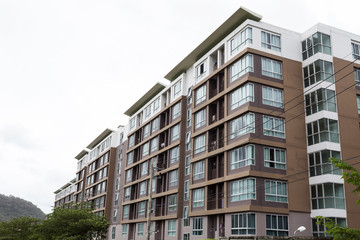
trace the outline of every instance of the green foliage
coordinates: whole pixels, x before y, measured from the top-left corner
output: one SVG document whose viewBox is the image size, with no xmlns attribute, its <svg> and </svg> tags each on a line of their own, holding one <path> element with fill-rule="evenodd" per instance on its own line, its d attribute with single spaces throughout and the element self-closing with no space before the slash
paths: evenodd
<svg viewBox="0 0 360 240">
<path fill-rule="evenodd" d="M 5 222 L 9 221 L 14 218 L 23 217 L 27 216 L 27 217 L 39 219 L 45 219 L 45 214 L 31 202 L 12 196 L 6 196 L 2 194 L 0 194 L 0 222 Z"/>
<path fill-rule="evenodd" d="M 48 215 L 46 220 L 40 220 L 29 218 L 20 218 L 14 219 L 9 222 L 4 222 L 0 224 L 0 240 L 71 240 L 104 239 L 106 235 L 109 224 L 106 219 L 93 213 L 90 208 L 84 207 L 75 207 L 71 208 L 58 208 Z"/>
<path fill-rule="evenodd" d="M 326 233 L 334 237 L 333 240 L 360 240 L 360 229 L 353 229 L 348 227 L 344 227 L 336 224 L 331 219 L 327 218 L 326 219 L 320 216 L 317 219 L 317 224 L 322 225 L 326 228 Z M 342 177 L 346 183 L 353 185 L 356 188 L 351 192 L 357 193 L 360 198 L 360 176 L 359 172 L 356 168 L 345 162 L 339 159 L 330 158 L 331 162 L 335 167 L 343 170 Z M 360 205 L 360 200 L 357 200 L 356 203 Z"/>
</svg>

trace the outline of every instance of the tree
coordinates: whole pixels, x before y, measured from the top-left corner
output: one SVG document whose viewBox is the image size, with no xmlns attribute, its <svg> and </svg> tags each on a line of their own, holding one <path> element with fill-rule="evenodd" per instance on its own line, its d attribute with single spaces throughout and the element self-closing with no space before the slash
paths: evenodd
<svg viewBox="0 0 360 240">
<path fill-rule="evenodd" d="M 344 227 L 336 224 L 330 219 L 322 217 L 317 217 L 317 224 L 323 224 L 326 229 L 326 233 L 334 237 L 334 240 L 341 240 L 345 239 L 350 240 L 360 240 L 360 229 L 352 229 L 348 227 Z M 343 177 L 345 183 L 348 183 L 355 186 L 355 189 L 351 192 L 357 194 L 360 198 L 360 173 L 356 168 L 349 164 L 339 159 L 331 158 L 331 162 L 335 167 L 343 170 L 342 175 L 342 179 Z M 356 203 L 360 205 L 360 200 L 357 200 Z"/>
<path fill-rule="evenodd" d="M 15 218 L 13 219 L 8 222 L 0 222 L 0 240 L 33 240 L 38 239 L 36 236 L 36 226 L 40 223 L 38 222 L 42 221 L 34 218 L 26 217 L 18 217 L 20 218 Z"/>
</svg>

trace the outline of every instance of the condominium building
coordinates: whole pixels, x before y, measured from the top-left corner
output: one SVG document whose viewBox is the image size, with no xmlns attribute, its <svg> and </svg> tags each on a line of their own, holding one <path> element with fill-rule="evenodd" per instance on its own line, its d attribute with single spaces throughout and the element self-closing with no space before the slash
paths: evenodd
<svg viewBox="0 0 360 240">
<path fill-rule="evenodd" d="M 107 239 L 146 239 L 149 219 L 150 223 L 150 239 L 201 239 L 243 235 L 272 236 L 290 236 L 302 225 L 307 229 L 297 234 L 304 236 L 324 236 L 324 228 L 316 224 L 315 218 L 320 215 L 331 218 L 338 223 L 354 228 L 360 228 L 360 224 L 357 220 L 360 210 L 356 203 L 356 195 L 350 192 L 354 189 L 341 179 L 341 171 L 330 164 L 329 157 L 340 158 L 356 167 L 360 160 L 360 132 L 359 128 L 360 104 L 360 36 L 319 23 L 302 34 L 263 22 L 261 16 L 241 7 L 165 76 L 169 84 L 157 83 L 125 112 L 130 122 L 116 133 L 118 138 L 113 150 L 113 159 L 108 166 L 113 177 L 107 179 L 106 204 L 98 211 L 108 211 L 111 224 Z M 76 200 L 89 199 L 90 189 L 97 194 L 89 200 L 95 201 L 100 196 L 96 190 L 98 182 L 90 180 L 94 169 L 88 169 L 102 154 L 91 157 L 91 150 L 105 138 L 101 137 L 85 151 L 78 154 L 77 190 L 74 194 Z M 155 173 L 151 179 L 152 167 Z"/>
<path fill-rule="evenodd" d="M 54 208 L 61 207 L 70 207 L 73 202 L 73 194 L 75 191 L 75 179 L 72 179 L 72 180 L 65 184 L 65 185 L 54 192 L 55 196 L 55 199 Z"/>
</svg>

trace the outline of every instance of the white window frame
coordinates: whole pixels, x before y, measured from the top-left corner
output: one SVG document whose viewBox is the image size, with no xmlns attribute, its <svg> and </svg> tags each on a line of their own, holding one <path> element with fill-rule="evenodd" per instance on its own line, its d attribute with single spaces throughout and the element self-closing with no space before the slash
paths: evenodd
<svg viewBox="0 0 360 240">
<path fill-rule="evenodd" d="M 187 121 L 186 126 L 187 128 L 192 126 L 192 109 L 191 108 L 187 110 Z"/>
<path fill-rule="evenodd" d="M 145 138 L 149 136 L 150 136 L 150 123 L 144 126 L 143 134 L 143 138 Z"/>
<path fill-rule="evenodd" d="M 264 166 L 267 167 L 281 169 L 286 169 L 286 150 L 278 148 L 266 147 L 264 147 Z M 270 153 L 273 152 L 273 154 Z"/>
<path fill-rule="evenodd" d="M 145 142 L 147 143 L 143 144 L 142 149 L 142 157 L 149 155 L 149 142 Z"/>
<path fill-rule="evenodd" d="M 180 124 L 178 124 L 176 125 L 171 128 L 171 141 L 175 141 L 180 138 Z"/>
<path fill-rule="evenodd" d="M 266 86 L 262 86 L 262 103 L 266 105 L 282 108 L 284 107 L 283 91 L 282 89 L 278 89 Z"/>
<path fill-rule="evenodd" d="M 233 139 L 246 134 L 249 133 L 254 133 L 255 131 L 255 114 L 251 113 L 247 113 L 247 114 L 241 116 L 231 121 L 230 122 L 230 139 Z"/>
<path fill-rule="evenodd" d="M 127 236 L 128 228 L 128 224 L 122 224 L 122 236 Z"/>
<path fill-rule="evenodd" d="M 170 150 L 170 164 L 172 164 L 179 161 L 179 146 L 175 147 Z"/>
<path fill-rule="evenodd" d="M 174 170 L 170 172 L 169 173 L 169 187 L 177 186 L 178 184 L 178 170 Z"/>
<path fill-rule="evenodd" d="M 251 83 L 249 83 L 242 86 L 230 93 L 230 109 L 233 110 L 244 104 L 248 102 L 253 102 L 254 98 L 254 85 Z"/>
<path fill-rule="evenodd" d="M 239 52 L 239 51 L 241 47 L 252 43 L 252 28 L 250 27 L 246 27 L 243 29 L 238 33 L 229 41 L 230 55 L 232 56 Z"/>
<path fill-rule="evenodd" d="M 231 214 L 231 235 L 255 235 L 256 233 L 256 215 L 253 213 L 239 213 L 235 214 Z"/>
<path fill-rule="evenodd" d="M 246 55 L 230 66 L 230 82 L 232 82 L 249 72 L 253 72 L 254 68 L 253 60 L 253 56 L 252 54 L 248 54 Z"/>
<path fill-rule="evenodd" d="M 271 33 L 269 32 L 261 31 L 261 44 L 263 48 L 274 50 L 280 52 L 281 50 L 281 36 L 277 34 Z"/>
<path fill-rule="evenodd" d="M 193 180 L 196 180 L 201 179 L 205 177 L 205 160 L 201 160 L 203 161 L 200 161 L 193 163 Z"/>
<path fill-rule="evenodd" d="M 177 194 L 172 194 L 174 195 L 169 195 L 168 198 L 168 211 L 175 211 L 177 208 Z"/>
<path fill-rule="evenodd" d="M 262 57 L 261 59 L 262 75 L 278 79 L 282 80 L 282 62 L 275 60 L 267 58 Z"/>
<path fill-rule="evenodd" d="M 193 196 L 192 203 L 193 207 L 203 207 L 204 205 L 204 188 L 200 188 L 192 190 L 193 194 Z"/>
<path fill-rule="evenodd" d="M 180 80 L 174 84 L 172 89 L 173 91 L 173 99 L 175 99 L 181 95 L 182 89 L 182 80 Z"/>
<path fill-rule="evenodd" d="M 194 140 L 194 154 L 197 154 L 205 151 L 206 149 L 206 134 L 201 134 L 203 135 L 197 136 Z"/>
<path fill-rule="evenodd" d="M 176 220 L 168 220 L 168 236 L 176 236 Z"/>
<path fill-rule="evenodd" d="M 197 81 L 198 81 L 204 77 L 207 73 L 207 59 L 205 60 L 198 65 L 197 64 L 196 71 L 196 77 Z"/>
<path fill-rule="evenodd" d="M 188 180 L 187 179 L 184 183 L 184 201 L 188 201 L 190 198 L 190 187 L 189 189 L 190 185 L 190 181 Z"/>
<path fill-rule="evenodd" d="M 192 235 L 197 236 L 203 235 L 203 217 L 194 217 L 196 218 L 192 218 L 193 225 L 192 228 Z"/>
<path fill-rule="evenodd" d="M 145 215 L 145 211 L 146 205 L 145 201 L 141 201 L 143 202 L 139 202 L 138 216 L 142 216 Z"/>
<path fill-rule="evenodd" d="M 191 175 L 190 174 L 190 160 L 191 156 L 189 155 L 185 157 L 185 176 Z"/>
<path fill-rule="evenodd" d="M 231 150 L 229 156 L 230 154 L 231 170 L 232 170 L 246 166 L 255 164 L 255 146 L 253 145 L 247 145 L 245 146 L 244 146 Z"/>
<path fill-rule="evenodd" d="M 203 85 L 196 89 L 195 92 L 195 105 L 197 105 L 206 100 L 207 96 L 207 89 L 206 84 L 203 84 Z"/>
<path fill-rule="evenodd" d="M 142 195 L 146 195 L 147 183 L 148 182 L 144 181 L 140 183 L 140 193 L 138 194 Z"/>
<path fill-rule="evenodd" d="M 172 108 L 172 118 L 173 120 L 177 118 L 181 115 L 181 101 L 179 101 L 179 102 L 175 104 Z"/>
<path fill-rule="evenodd" d="M 205 125 L 206 123 L 206 108 L 201 109 L 200 111 L 196 112 L 194 116 L 195 120 L 195 129 L 197 129 Z"/>
<path fill-rule="evenodd" d="M 266 115 L 263 115 L 263 131 L 264 135 L 269 136 L 277 137 L 281 138 L 285 138 L 285 120 L 281 118 L 278 118 Z"/>
<path fill-rule="evenodd" d="M 231 202 L 241 201 L 246 200 L 252 199 L 256 199 L 256 182 L 255 178 L 249 178 L 245 179 L 242 179 L 233 181 L 230 183 L 231 193 Z"/>
<path fill-rule="evenodd" d="M 144 176 L 148 174 L 148 161 L 146 161 L 142 163 L 141 166 L 141 175 Z"/>
<path fill-rule="evenodd" d="M 287 182 L 274 180 L 265 180 L 265 201 L 277 202 L 286 203 L 288 202 L 288 187 Z"/>
</svg>

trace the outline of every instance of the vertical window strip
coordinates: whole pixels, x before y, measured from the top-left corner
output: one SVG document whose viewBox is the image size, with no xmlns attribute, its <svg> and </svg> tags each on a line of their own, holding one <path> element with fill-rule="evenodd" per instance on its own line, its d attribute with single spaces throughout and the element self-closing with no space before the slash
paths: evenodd
<svg viewBox="0 0 360 240">
<path fill-rule="evenodd" d="M 302 42 L 302 52 L 303 60 L 304 60 L 310 57 L 319 52 L 331 55 L 331 39 L 329 35 L 319 32 L 317 32 L 310 37 L 303 41 Z"/>
<path fill-rule="evenodd" d="M 327 82 L 334 83 L 333 68 L 332 62 L 330 62 L 319 59 L 320 60 L 318 60 L 303 68 L 304 84 L 305 88 L 314 84 L 321 81 L 325 81 Z"/>
<path fill-rule="evenodd" d="M 250 101 L 254 101 L 254 85 L 251 83 L 249 83 L 237 89 L 230 94 L 231 100 L 231 110 L 233 110 L 238 107 Z"/>
<path fill-rule="evenodd" d="M 239 33 L 235 35 L 233 39 L 230 40 L 230 54 L 233 55 L 239 52 L 240 47 L 245 46 L 243 45 L 251 44 L 252 42 L 252 29 L 251 27 L 247 27 Z"/>
<path fill-rule="evenodd" d="M 319 89 L 306 95 L 305 97 L 306 115 L 308 116 L 315 113 L 323 110 L 328 111 L 335 112 L 337 111 L 336 106 L 336 104 L 335 91 L 327 89 Z"/>
<path fill-rule="evenodd" d="M 230 68 L 230 82 L 232 82 L 239 78 L 248 72 L 253 72 L 253 55 L 249 54 L 246 55 L 233 64 Z"/>
</svg>

